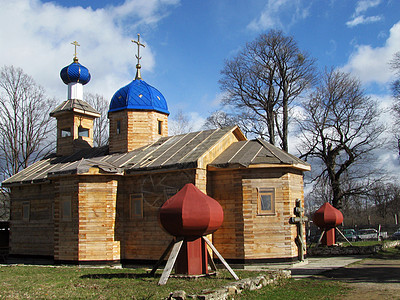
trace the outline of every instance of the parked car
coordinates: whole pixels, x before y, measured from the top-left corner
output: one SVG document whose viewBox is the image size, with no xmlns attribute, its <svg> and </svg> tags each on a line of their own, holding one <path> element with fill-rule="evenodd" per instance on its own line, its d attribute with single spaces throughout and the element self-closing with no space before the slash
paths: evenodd
<svg viewBox="0 0 400 300">
<path fill-rule="evenodd" d="M 388 237 L 387 232 L 380 232 L 378 237 L 378 231 L 375 229 L 362 229 L 358 231 L 356 238 L 356 240 L 370 240 L 377 239 L 382 240 L 387 238 Z"/>
<path fill-rule="evenodd" d="M 390 236 L 390 239 L 395 240 L 399 240 L 400 238 L 400 227 L 397 231 Z"/>
<path fill-rule="evenodd" d="M 343 235 L 350 241 L 355 241 L 357 237 L 356 232 L 354 229 L 344 229 L 343 231 Z"/>
</svg>

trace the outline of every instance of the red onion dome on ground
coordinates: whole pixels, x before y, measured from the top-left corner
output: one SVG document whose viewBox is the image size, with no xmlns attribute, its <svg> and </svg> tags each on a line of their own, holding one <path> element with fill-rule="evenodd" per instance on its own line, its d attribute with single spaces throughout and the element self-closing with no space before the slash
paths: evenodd
<svg viewBox="0 0 400 300">
<path fill-rule="evenodd" d="M 192 184 L 186 184 L 179 192 L 165 202 L 163 206 L 160 208 L 159 215 L 160 223 L 167 232 L 174 236 L 194 237 L 206 235 L 214 232 L 222 225 L 223 219 L 223 210 L 220 204 L 215 200 L 202 192 Z"/>
<path fill-rule="evenodd" d="M 313 217 L 313 221 L 318 227 L 327 229 L 330 228 L 334 228 L 339 225 L 343 222 L 343 214 L 337 209 L 333 207 L 330 203 L 327 202 L 321 206 L 314 214 Z"/>
</svg>

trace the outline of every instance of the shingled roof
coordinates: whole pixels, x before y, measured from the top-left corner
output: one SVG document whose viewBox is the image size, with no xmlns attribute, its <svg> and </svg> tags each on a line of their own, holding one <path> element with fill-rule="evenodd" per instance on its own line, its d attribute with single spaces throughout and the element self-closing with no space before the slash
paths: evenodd
<svg viewBox="0 0 400 300">
<path fill-rule="evenodd" d="M 66 174 L 86 174 L 90 168 L 96 167 L 108 173 L 117 174 L 133 174 L 137 172 L 149 171 L 157 169 L 173 169 L 196 168 L 200 157 L 209 151 L 222 140 L 224 136 L 235 131 L 239 130 L 237 126 L 220 129 L 208 130 L 161 138 L 153 143 L 126 153 L 120 153 L 108 154 L 108 146 L 84 149 L 69 156 L 58 157 L 54 154 L 35 163 L 4 181 L 3 186 L 26 184 L 47 181 L 49 177 Z M 299 166 L 305 170 L 310 168 L 308 164 L 260 139 L 255 140 L 235 142 L 229 147 L 210 164 L 214 167 L 246 167 L 257 164 L 281 164 Z"/>
</svg>

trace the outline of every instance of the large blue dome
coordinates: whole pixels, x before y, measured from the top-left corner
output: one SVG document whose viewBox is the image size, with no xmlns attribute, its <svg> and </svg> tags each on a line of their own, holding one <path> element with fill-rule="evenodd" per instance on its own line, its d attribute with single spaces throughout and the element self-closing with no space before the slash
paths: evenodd
<svg viewBox="0 0 400 300">
<path fill-rule="evenodd" d="M 65 84 L 68 84 L 73 82 L 80 83 L 83 85 L 87 84 L 90 80 L 91 76 L 87 68 L 80 64 L 79 64 L 77 58 L 74 62 L 69 65 L 65 67 L 61 70 L 60 75 L 61 78 Z"/>
<path fill-rule="evenodd" d="M 114 95 L 111 100 L 109 112 L 119 111 L 124 109 L 145 110 L 154 110 L 163 113 L 169 114 L 167 103 L 163 95 L 155 88 L 148 84 L 144 81 L 140 79 L 136 79 L 132 81 L 132 82 L 118 90 Z"/>
</svg>

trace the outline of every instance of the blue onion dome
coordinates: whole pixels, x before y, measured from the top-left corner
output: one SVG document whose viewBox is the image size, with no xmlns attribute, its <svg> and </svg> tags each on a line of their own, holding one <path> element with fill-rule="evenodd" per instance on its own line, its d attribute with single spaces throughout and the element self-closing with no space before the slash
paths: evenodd
<svg viewBox="0 0 400 300">
<path fill-rule="evenodd" d="M 83 85 L 87 84 L 90 80 L 91 76 L 88 69 L 79 63 L 77 58 L 75 56 L 73 63 L 65 67 L 61 70 L 60 75 L 61 78 L 65 84 L 74 83 L 72 82 L 80 83 Z"/>
<path fill-rule="evenodd" d="M 124 109 L 145 110 L 153 110 L 170 115 L 169 114 L 167 103 L 163 95 L 155 88 L 148 84 L 144 81 L 140 79 L 136 79 L 127 85 L 119 89 L 114 95 L 111 100 L 109 112 L 119 111 Z"/>
</svg>

